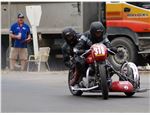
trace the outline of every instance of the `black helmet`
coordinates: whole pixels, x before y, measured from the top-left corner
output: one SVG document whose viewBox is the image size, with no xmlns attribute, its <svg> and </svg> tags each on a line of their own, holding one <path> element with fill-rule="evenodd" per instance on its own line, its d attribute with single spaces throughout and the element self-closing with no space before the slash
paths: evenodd
<svg viewBox="0 0 150 115">
<path fill-rule="evenodd" d="M 96 22 L 92 22 L 90 26 L 90 32 L 94 39 L 97 39 L 99 42 L 100 40 L 103 36 L 105 33 L 105 28 L 101 22 L 97 21 Z"/>
<path fill-rule="evenodd" d="M 67 28 L 65 28 L 62 32 L 62 36 L 69 45 L 73 45 L 77 42 L 77 38 L 75 30 L 69 27 Z"/>
</svg>

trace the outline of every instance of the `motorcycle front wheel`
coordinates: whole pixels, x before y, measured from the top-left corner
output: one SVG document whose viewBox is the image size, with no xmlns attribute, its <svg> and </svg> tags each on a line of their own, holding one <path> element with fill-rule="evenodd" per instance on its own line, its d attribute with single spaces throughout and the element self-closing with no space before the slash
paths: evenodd
<svg viewBox="0 0 150 115">
<path fill-rule="evenodd" d="M 69 70 L 68 79 L 68 86 L 70 91 L 72 95 L 77 96 L 81 96 L 83 92 L 81 91 L 80 90 L 76 91 L 72 89 L 70 84 L 70 80 L 73 79 L 73 75 L 74 71 L 73 70 Z"/>
<path fill-rule="evenodd" d="M 101 79 L 101 83 L 102 95 L 103 99 L 108 99 L 109 95 L 109 90 L 107 80 L 107 75 L 106 68 L 104 64 L 99 64 L 99 71 Z"/>
</svg>

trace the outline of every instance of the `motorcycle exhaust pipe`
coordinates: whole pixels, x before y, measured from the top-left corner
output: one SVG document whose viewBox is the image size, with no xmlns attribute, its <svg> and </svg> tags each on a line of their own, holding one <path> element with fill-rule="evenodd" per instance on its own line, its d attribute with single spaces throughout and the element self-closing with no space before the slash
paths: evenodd
<svg viewBox="0 0 150 115">
<path fill-rule="evenodd" d="M 95 89 L 99 87 L 97 84 L 96 86 L 95 86 L 88 88 L 76 88 L 72 86 L 71 85 L 72 90 L 76 91 L 80 91 L 78 90 L 83 91 L 89 91 Z"/>
</svg>

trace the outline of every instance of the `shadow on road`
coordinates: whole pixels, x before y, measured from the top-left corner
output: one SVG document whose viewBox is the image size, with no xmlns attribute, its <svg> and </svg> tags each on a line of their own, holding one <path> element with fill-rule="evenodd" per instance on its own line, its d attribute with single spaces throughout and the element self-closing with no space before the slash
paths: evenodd
<svg viewBox="0 0 150 115">
<path fill-rule="evenodd" d="M 109 99 L 114 98 L 114 99 L 118 99 L 131 98 L 145 98 L 145 96 L 136 96 L 136 93 L 135 96 L 129 97 L 125 96 L 127 95 L 118 94 L 112 95 L 110 93 L 109 98 Z M 83 98 L 88 99 L 86 98 L 93 99 L 91 98 L 95 99 L 100 98 L 102 99 L 102 95 L 97 94 L 93 95 L 82 94 L 84 95 L 80 96 L 75 96 L 69 95 L 70 98 Z M 68 96 L 67 95 L 67 97 L 68 97 Z"/>
</svg>

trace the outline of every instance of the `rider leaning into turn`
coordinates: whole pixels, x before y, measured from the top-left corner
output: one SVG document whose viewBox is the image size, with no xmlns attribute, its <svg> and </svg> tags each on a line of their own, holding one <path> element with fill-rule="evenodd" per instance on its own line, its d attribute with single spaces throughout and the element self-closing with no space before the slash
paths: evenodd
<svg viewBox="0 0 150 115">
<path fill-rule="evenodd" d="M 65 64 L 68 68 L 73 68 L 74 67 L 73 60 L 72 62 L 70 58 L 74 56 L 74 54 L 73 49 L 78 42 L 80 37 L 82 36 L 79 34 L 73 29 L 69 27 L 68 27 L 66 28 L 62 31 L 62 37 L 65 41 L 65 42 L 62 47 L 63 60 Z"/>
<path fill-rule="evenodd" d="M 101 22 L 93 22 L 92 24 L 91 22 L 90 29 L 90 30 L 84 33 L 80 38 L 80 42 L 74 47 L 74 51 L 76 55 L 75 54 L 75 59 L 78 76 L 76 77 L 78 77 L 76 81 L 73 81 L 75 82 L 70 85 L 75 85 L 79 80 L 80 82 L 79 78 L 80 80 L 81 75 L 83 72 L 83 68 L 85 68 L 85 61 L 84 59 L 80 57 L 80 54 L 84 53 L 86 50 L 90 49 L 91 46 L 96 43 L 102 43 L 115 52 L 116 52 L 116 49 L 111 47 L 110 41 L 109 41 L 107 37 L 105 28 Z"/>
<path fill-rule="evenodd" d="M 91 46 L 96 43 L 102 43 L 108 47 L 109 49 L 111 46 L 110 42 L 107 37 L 105 28 L 101 22 L 92 22 L 90 26 L 90 30 L 86 32 L 81 36 L 80 41 L 75 47 L 74 49 L 77 49 L 77 51 L 80 51 L 83 50 L 81 51 L 85 50 L 83 51 L 90 49 Z"/>
</svg>

